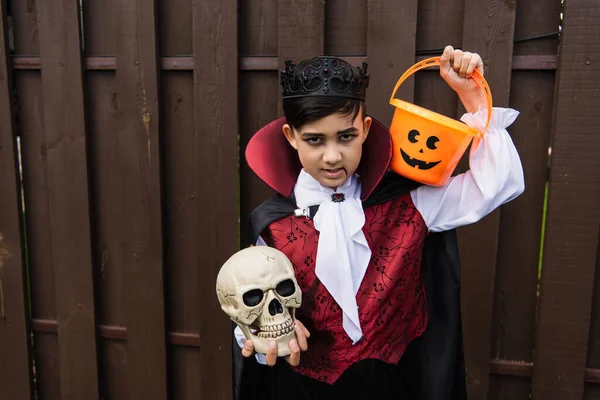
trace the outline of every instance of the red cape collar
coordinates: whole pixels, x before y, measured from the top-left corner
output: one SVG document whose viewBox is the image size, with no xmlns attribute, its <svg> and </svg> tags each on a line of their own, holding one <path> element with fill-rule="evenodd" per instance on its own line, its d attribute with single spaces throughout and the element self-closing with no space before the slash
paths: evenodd
<svg viewBox="0 0 600 400">
<path fill-rule="evenodd" d="M 274 190 L 286 197 L 291 195 L 297 179 L 302 167 L 295 149 L 289 144 L 282 131 L 282 127 L 286 122 L 285 118 L 280 118 L 270 123 L 255 133 L 246 148 L 245 154 L 247 163 L 256 175 Z M 373 120 L 368 136 L 363 145 L 363 151 L 360 164 L 356 172 L 360 175 L 362 187 L 361 200 L 366 200 L 379 183 L 388 168 L 392 155 L 392 142 L 388 129 L 378 121 Z"/>
</svg>

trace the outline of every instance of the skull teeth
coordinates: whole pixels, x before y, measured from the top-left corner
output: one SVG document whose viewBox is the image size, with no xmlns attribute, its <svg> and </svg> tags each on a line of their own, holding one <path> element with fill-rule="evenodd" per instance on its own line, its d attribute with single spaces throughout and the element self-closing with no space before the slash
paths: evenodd
<svg viewBox="0 0 600 400">
<path fill-rule="evenodd" d="M 293 330 L 293 321 L 290 320 L 282 324 L 261 326 L 260 332 L 258 332 L 257 336 L 263 338 L 277 338 L 284 335 L 291 333 Z"/>
</svg>

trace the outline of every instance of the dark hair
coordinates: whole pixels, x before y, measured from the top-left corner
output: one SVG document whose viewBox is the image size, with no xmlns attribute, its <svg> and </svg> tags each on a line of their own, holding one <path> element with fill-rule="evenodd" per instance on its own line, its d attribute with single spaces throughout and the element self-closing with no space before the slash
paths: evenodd
<svg viewBox="0 0 600 400">
<path fill-rule="evenodd" d="M 283 111 L 288 123 L 292 128 L 297 129 L 303 125 L 336 113 L 339 113 L 345 116 L 352 116 L 352 121 L 356 118 L 361 110 L 363 111 L 362 115 L 366 116 L 366 106 L 363 101 L 356 99 L 341 97 L 310 96 L 306 97 L 288 98 L 283 100 Z M 294 75 L 308 74 L 309 69 L 311 65 L 318 65 L 320 62 L 318 57 L 315 57 L 302 61 L 294 68 Z M 353 78 L 359 79 L 360 75 L 358 69 L 342 59 L 335 59 L 344 68 L 344 72 Z"/>
</svg>

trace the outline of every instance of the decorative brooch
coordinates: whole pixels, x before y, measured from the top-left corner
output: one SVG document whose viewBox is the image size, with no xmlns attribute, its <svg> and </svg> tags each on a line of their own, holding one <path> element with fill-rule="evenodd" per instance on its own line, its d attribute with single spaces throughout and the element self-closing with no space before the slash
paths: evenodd
<svg viewBox="0 0 600 400">
<path fill-rule="evenodd" d="M 345 201 L 345 197 L 344 193 L 333 193 L 332 196 L 332 202 L 337 203 L 343 202 Z"/>
</svg>

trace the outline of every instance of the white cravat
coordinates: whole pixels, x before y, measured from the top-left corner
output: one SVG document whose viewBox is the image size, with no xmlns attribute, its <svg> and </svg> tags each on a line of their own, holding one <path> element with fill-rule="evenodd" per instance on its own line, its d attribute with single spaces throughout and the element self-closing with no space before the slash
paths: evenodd
<svg viewBox="0 0 600 400">
<path fill-rule="evenodd" d="M 371 258 L 371 252 L 362 229 L 365 222 L 365 217 L 360 198 L 361 192 L 361 186 L 357 174 L 351 177 L 335 191 L 328 187 L 322 185 L 302 169 L 295 186 L 294 192 L 298 208 L 305 208 L 310 206 L 319 205 L 319 209 L 313 219 L 315 227 L 320 233 L 317 252 L 315 274 L 323 284 L 343 311 L 343 328 L 354 343 L 358 342 L 362 336 L 356 299 L 357 293 Z M 344 201 L 334 202 L 332 196 L 335 193 L 344 195 Z"/>
</svg>

